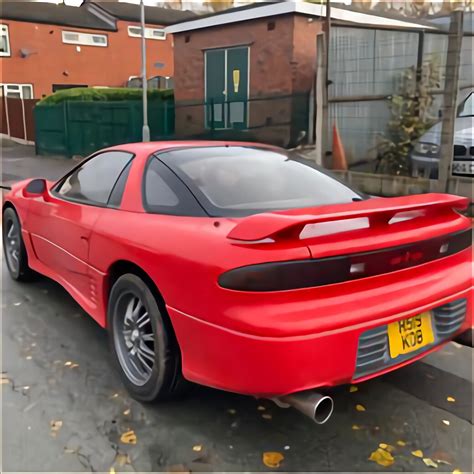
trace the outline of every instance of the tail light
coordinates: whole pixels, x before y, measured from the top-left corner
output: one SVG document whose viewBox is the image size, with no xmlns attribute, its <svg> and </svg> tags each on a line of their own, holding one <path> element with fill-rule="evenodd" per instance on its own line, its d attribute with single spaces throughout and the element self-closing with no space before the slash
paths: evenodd
<svg viewBox="0 0 474 474">
<path fill-rule="evenodd" d="M 224 288 L 239 291 L 252 291 L 256 292 L 275 291 L 282 291 L 320 286 L 354 280 L 391 272 L 408 268 L 452 255 L 470 247 L 472 242 L 472 231 L 469 229 L 461 232 L 397 247 L 387 248 L 370 252 L 353 254 L 317 259 L 276 262 L 252 265 L 234 269 L 223 273 L 219 278 L 219 285 Z"/>
</svg>

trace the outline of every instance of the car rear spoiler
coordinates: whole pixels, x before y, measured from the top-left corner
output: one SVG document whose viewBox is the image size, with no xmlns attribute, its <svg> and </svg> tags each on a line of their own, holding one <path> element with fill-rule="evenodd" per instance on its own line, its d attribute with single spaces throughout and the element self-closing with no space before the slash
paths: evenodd
<svg viewBox="0 0 474 474">
<path fill-rule="evenodd" d="M 386 224 L 394 215 L 404 212 L 425 210 L 430 213 L 453 209 L 460 210 L 466 209 L 469 203 L 468 198 L 445 194 L 429 193 L 431 194 L 415 195 L 391 198 L 376 198 L 349 203 L 265 213 L 257 214 L 242 219 L 227 235 L 229 239 L 248 242 L 255 242 L 270 238 L 294 238 L 299 235 L 306 225 L 311 224 L 357 218 L 368 218 L 371 227 Z"/>
</svg>

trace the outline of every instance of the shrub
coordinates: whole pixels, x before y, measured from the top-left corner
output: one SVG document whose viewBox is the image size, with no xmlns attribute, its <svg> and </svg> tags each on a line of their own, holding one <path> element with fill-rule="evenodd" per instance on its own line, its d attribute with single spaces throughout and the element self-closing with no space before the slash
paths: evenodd
<svg viewBox="0 0 474 474">
<path fill-rule="evenodd" d="M 142 89 L 136 88 L 73 88 L 58 91 L 38 102 L 38 106 L 45 105 L 55 105 L 67 101 L 113 101 L 138 100 L 142 100 Z M 160 90 L 155 89 L 148 91 L 148 100 L 160 100 L 165 101 L 174 99 L 174 93 L 172 89 Z"/>
</svg>

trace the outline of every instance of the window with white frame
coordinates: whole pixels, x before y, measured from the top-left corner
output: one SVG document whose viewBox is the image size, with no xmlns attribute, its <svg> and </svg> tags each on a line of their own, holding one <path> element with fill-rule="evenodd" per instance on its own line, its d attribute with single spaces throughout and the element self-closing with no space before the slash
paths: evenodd
<svg viewBox="0 0 474 474">
<path fill-rule="evenodd" d="M 33 98 L 33 86 L 30 84 L 8 84 L 2 83 L 0 86 L 1 91 L 4 96 L 12 98 L 31 99 Z"/>
<path fill-rule="evenodd" d="M 4 24 L 0 25 L 0 56 L 10 56 L 10 50 L 9 31 L 8 26 Z"/>
<path fill-rule="evenodd" d="M 155 28 L 151 28 L 145 27 L 145 38 L 149 39 L 162 40 L 166 40 L 166 34 L 164 29 Z M 128 26 L 128 35 L 131 37 L 141 37 L 141 26 Z"/>
<path fill-rule="evenodd" d="M 62 31 L 62 39 L 63 43 L 69 44 L 73 44 L 91 46 L 107 47 L 108 43 L 107 39 L 107 35 L 99 34 L 84 33 L 71 31 Z"/>
</svg>

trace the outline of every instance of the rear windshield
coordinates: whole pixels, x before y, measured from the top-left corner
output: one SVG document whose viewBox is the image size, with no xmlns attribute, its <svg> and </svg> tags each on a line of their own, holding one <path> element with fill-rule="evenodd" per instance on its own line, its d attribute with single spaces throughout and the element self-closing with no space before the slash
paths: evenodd
<svg viewBox="0 0 474 474">
<path fill-rule="evenodd" d="M 179 176 L 194 194 L 209 215 L 214 216 L 242 216 L 266 211 L 281 210 L 350 202 L 363 199 L 364 197 L 318 168 L 315 164 L 297 155 L 282 151 L 240 146 L 218 146 L 180 149 L 158 154 L 159 158 Z"/>
</svg>

